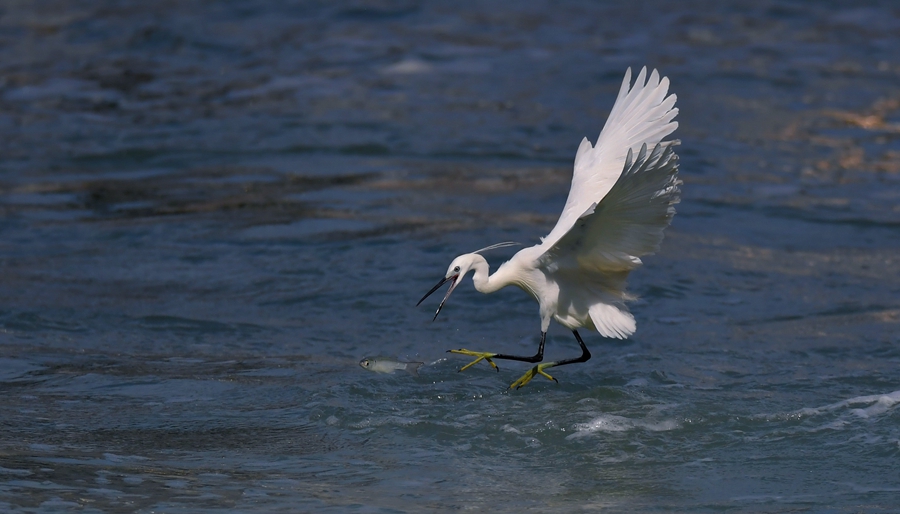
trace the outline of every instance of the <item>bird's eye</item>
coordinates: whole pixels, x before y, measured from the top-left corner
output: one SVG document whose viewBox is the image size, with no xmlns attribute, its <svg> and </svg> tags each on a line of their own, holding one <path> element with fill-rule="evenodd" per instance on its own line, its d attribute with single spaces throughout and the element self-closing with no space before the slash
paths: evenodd
<svg viewBox="0 0 900 514">
<path fill-rule="evenodd" d="M 458 273 L 460 270 L 460 268 L 461 267 L 457 266 L 453 269 L 455 270 L 453 271 Z"/>
</svg>

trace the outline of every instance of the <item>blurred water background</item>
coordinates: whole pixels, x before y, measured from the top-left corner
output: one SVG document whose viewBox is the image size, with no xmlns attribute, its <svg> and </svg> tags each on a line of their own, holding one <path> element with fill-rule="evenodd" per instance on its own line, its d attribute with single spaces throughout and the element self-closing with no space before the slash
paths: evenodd
<svg viewBox="0 0 900 514">
<path fill-rule="evenodd" d="M 7 512 L 408 512 L 466 510 L 568 512 L 886 512 L 900 504 L 900 4 L 886 1 L 478 2 L 54 1 L 5 2 L 0 12 L 0 510 Z M 457 374 L 465 360 L 444 352 L 459 347 L 530 355 L 540 336 L 536 304 L 518 289 L 480 296 L 467 280 L 432 324 L 436 299 L 417 309 L 414 304 L 442 275 L 453 256 L 505 239 L 531 244 L 550 230 L 565 200 L 575 151 L 582 137 L 597 138 L 626 68 L 646 65 L 667 75 L 678 98 L 684 200 L 662 247 L 630 280 L 639 332 L 625 342 L 582 332 L 595 358 L 554 372 L 559 385 L 539 378 L 518 392 L 505 390 L 529 366 L 502 361 L 499 374 L 483 364 Z M 373 355 L 425 362 L 418 375 L 369 373 L 356 363 Z M 579 355 L 571 334 L 554 325 L 545 354 L 550 360 Z M 489 254 L 494 267 L 516 249 Z"/>
</svg>

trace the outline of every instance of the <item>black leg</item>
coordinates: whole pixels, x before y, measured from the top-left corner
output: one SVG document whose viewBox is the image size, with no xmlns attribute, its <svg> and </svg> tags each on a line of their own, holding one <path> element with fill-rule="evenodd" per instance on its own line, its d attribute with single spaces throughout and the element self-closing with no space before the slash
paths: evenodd
<svg viewBox="0 0 900 514">
<path fill-rule="evenodd" d="M 518 389 L 526 384 L 535 376 L 539 374 L 550 380 L 558 382 L 555 378 L 543 371 L 548 368 L 568 364 L 585 362 L 591 358 L 590 353 L 577 331 L 573 330 L 573 334 L 581 347 L 583 353 L 580 357 L 553 362 L 538 364 L 528 371 L 519 379 L 509 386 L 512 388 Z"/>
<path fill-rule="evenodd" d="M 489 352 L 477 352 L 465 349 L 448 350 L 449 353 L 455 353 L 477 357 L 477 359 L 459 369 L 460 372 L 470 367 L 483 360 L 490 364 L 495 370 L 499 371 L 498 366 L 491 360 L 495 358 L 499 359 L 514 360 L 533 363 L 537 363 L 543 361 L 543 353 L 546 337 L 546 332 L 542 332 L 539 347 L 537 352 L 534 356 L 528 357 L 500 354 L 496 354 Z"/>
<path fill-rule="evenodd" d="M 513 355 L 496 354 L 491 358 L 498 359 L 513 360 L 534 363 L 541 362 L 543 359 L 543 354 L 546 336 L 546 332 L 542 332 L 539 347 L 537 352 L 533 357 L 511 356 Z"/>
<path fill-rule="evenodd" d="M 577 331 L 573 330 L 573 334 L 581 347 L 582 351 L 582 355 L 580 357 L 571 359 L 567 359 L 556 362 L 555 366 L 559 366 L 567 364 L 576 363 L 580 363 L 588 361 L 591 357 L 590 353 Z"/>
</svg>

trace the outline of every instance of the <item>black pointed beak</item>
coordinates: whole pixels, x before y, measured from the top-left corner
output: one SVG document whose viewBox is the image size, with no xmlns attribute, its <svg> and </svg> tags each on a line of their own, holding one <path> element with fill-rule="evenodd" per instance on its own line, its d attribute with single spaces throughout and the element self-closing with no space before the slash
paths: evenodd
<svg viewBox="0 0 900 514">
<path fill-rule="evenodd" d="M 443 278 L 427 293 L 420 299 L 416 306 L 420 305 L 424 300 L 432 294 L 444 284 L 449 281 L 452 281 L 451 285 L 436 311 L 432 321 L 434 321 L 441 310 L 444 304 L 458 283 L 459 274 L 457 274 L 450 277 Z"/>
</svg>

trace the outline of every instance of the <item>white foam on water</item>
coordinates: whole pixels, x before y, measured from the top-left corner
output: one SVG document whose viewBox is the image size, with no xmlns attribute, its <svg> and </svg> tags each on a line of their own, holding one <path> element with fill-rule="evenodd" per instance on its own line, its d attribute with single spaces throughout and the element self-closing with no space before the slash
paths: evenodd
<svg viewBox="0 0 900 514">
<path fill-rule="evenodd" d="M 852 409 L 850 412 L 861 417 L 866 418 L 884 413 L 890 410 L 898 403 L 900 403 L 900 391 L 896 391 L 888 395 L 879 396 L 872 404 L 865 408 L 857 409 Z"/>
<path fill-rule="evenodd" d="M 820 407 L 814 408 L 802 408 L 794 413 L 804 416 L 813 416 L 846 408 L 852 406 L 869 404 L 867 407 L 850 409 L 852 410 L 848 411 L 862 418 L 867 418 L 881 414 L 888 411 L 900 402 L 900 391 L 895 391 L 890 393 L 884 394 L 861 396 L 848 399 Z"/>
<path fill-rule="evenodd" d="M 854 397 L 818 407 L 805 407 L 792 411 L 774 414 L 763 414 L 752 416 L 753 419 L 791 421 L 801 421 L 807 418 L 815 418 L 828 415 L 835 416 L 824 420 L 815 426 L 806 426 L 798 427 L 802 432 L 811 433 L 816 433 L 824 431 L 839 431 L 851 429 L 856 426 L 854 420 L 869 420 L 873 421 L 880 416 L 893 410 L 900 402 L 900 390 L 888 393 Z M 875 442 L 871 439 L 866 442 Z"/>
<path fill-rule="evenodd" d="M 421 423 L 421 419 L 405 416 L 381 416 L 377 417 L 370 417 L 356 423 L 350 425 L 351 428 L 366 429 L 364 428 L 380 427 L 385 425 L 404 426 L 409 426 Z"/>
<path fill-rule="evenodd" d="M 675 419 L 667 419 L 656 421 L 633 419 L 615 415 L 605 414 L 601 415 L 586 423 L 579 423 L 572 426 L 576 432 L 566 437 L 569 439 L 573 439 L 587 436 L 599 432 L 611 433 L 624 432 L 637 429 L 656 432 L 667 431 L 679 428 L 680 424 Z"/>
</svg>

